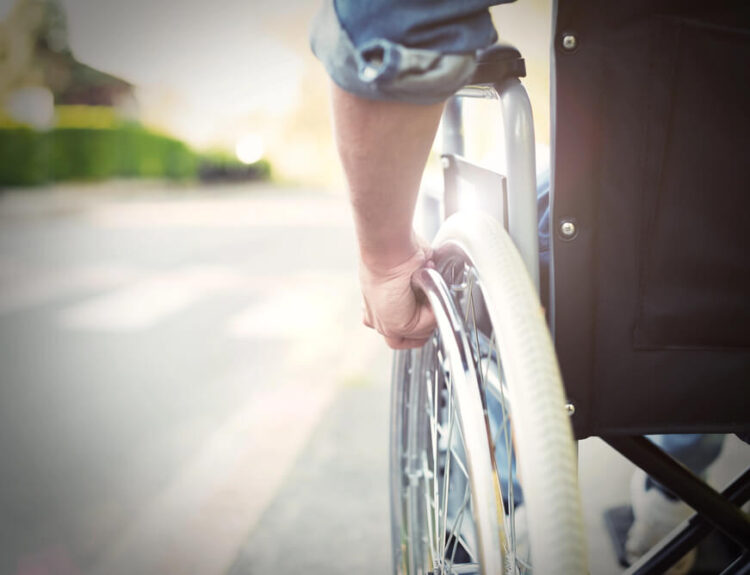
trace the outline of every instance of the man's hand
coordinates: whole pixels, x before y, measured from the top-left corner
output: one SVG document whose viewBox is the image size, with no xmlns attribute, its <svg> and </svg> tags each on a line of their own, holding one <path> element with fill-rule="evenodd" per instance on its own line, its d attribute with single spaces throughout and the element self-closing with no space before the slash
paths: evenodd
<svg viewBox="0 0 750 575">
<path fill-rule="evenodd" d="M 411 285 L 411 277 L 414 272 L 430 265 L 431 250 L 427 244 L 415 237 L 411 241 L 411 255 L 404 261 L 393 265 L 376 263 L 363 255 L 360 267 L 360 282 L 364 300 L 363 323 L 383 335 L 387 344 L 394 349 L 404 349 L 421 347 L 431 335 L 435 327 L 435 319 L 429 304 L 423 298 L 418 298 Z"/>
</svg>

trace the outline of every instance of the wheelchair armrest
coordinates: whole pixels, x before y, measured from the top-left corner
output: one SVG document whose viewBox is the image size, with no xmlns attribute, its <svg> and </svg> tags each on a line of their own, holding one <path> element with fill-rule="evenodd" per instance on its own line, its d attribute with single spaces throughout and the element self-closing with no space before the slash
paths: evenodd
<svg viewBox="0 0 750 575">
<path fill-rule="evenodd" d="M 487 84 L 498 85 L 510 78 L 518 78 L 526 76 L 525 62 L 520 53 L 516 48 L 508 44 L 496 44 L 479 52 L 477 59 L 477 68 L 470 80 L 469 85 Z"/>
</svg>

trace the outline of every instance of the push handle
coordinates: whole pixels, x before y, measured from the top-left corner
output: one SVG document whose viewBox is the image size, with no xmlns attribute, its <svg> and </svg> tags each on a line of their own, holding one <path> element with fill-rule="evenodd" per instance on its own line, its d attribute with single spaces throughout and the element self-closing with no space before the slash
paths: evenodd
<svg viewBox="0 0 750 575">
<path fill-rule="evenodd" d="M 512 78 L 521 78 L 526 76 L 525 62 L 518 49 L 508 44 L 496 44 L 478 53 L 477 68 L 470 80 L 469 85 L 476 85 L 489 84 L 497 86 Z"/>
<path fill-rule="evenodd" d="M 502 108 L 505 143 L 507 194 L 507 220 L 509 233 L 522 256 L 535 287 L 539 290 L 539 249 L 538 245 L 535 143 L 532 110 L 528 96 L 519 79 L 526 76 L 525 62 L 517 48 L 507 44 L 496 44 L 478 54 L 477 68 L 469 84 L 457 93 L 457 97 L 491 98 L 499 100 Z M 461 109 L 455 98 L 447 107 L 445 116 L 444 133 L 449 144 L 446 148 L 449 153 L 455 153 L 456 149 L 463 151 L 463 137 L 461 131 Z"/>
</svg>

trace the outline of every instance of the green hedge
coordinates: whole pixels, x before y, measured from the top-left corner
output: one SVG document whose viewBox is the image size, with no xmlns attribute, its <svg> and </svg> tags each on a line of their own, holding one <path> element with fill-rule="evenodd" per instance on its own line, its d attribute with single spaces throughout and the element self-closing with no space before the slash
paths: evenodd
<svg viewBox="0 0 750 575">
<path fill-rule="evenodd" d="M 0 185 L 34 185 L 43 183 L 49 180 L 50 150 L 50 139 L 48 135 L 24 128 L 0 130 Z"/>
<path fill-rule="evenodd" d="M 42 134 L 27 128 L 0 129 L 0 185 L 32 185 L 53 181 L 78 180 L 97 180 L 115 177 L 138 177 L 184 179 L 196 177 L 200 158 L 183 143 L 177 140 L 150 132 L 142 127 L 133 125 L 107 129 L 83 128 L 60 128 Z"/>
</svg>

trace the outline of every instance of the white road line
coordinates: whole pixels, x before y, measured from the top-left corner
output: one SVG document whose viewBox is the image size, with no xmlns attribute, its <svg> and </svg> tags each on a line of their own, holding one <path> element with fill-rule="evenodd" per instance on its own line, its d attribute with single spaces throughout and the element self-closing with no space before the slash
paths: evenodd
<svg viewBox="0 0 750 575">
<path fill-rule="evenodd" d="M 180 201 L 166 200 L 139 201 L 104 204 L 93 208 L 87 212 L 87 217 L 92 224 L 106 228 L 185 228 L 270 227 L 335 227 L 352 228 L 347 202 L 339 198 L 304 197 L 290 199 L 283 196 L 279 198 L 221 198 L 193 199 Z"/>
<path fill-rule="evenodd" d="M 242 311 L 228 323 L 227 331 L 230 336 L 239 338 L 294 339 L 315 337 L 327 332 L 335 326 L 343 309 L 353 295 L 356 295 L 356 281 L 353 276 L 347 275 L 311 276 L 300 277 L 291 282 L 280 283 L 281 288 Z"/>
<path fill-rule="evenodd" d="M 119 289 L 65 309 L 60 313 L 60 322 L 63 327 L 69 329 L 114 332 L 131 332 L 149 329 L 159 322 L 184 310 L 211 293 L 236 287 L 244 282 L 244 277 L 228 268 L 214 267 L 189 267 L 183 269 L 155 275 Z"/>
<path fill-rule="evenodd" d="M 136 282 L 69 307 L 60 312 L 59 321 L 63 329 L 109 332 L 137 332 L 146 330 L 169 318 L 181 313 L 205 298 L 232 291 L 250 292 L 266 294 L 261 301 L 241 312 L 230 321 L 226 331 L 231 337 L 277 339 L 295 339 L 312 336 L 328 330 L 357 284 L 351 274 L 323 273 L 270 276 L 253 276 L 236 272 L 230 268 L 218 266 L 192 266 L 141 278 Z"/>
</svg>

